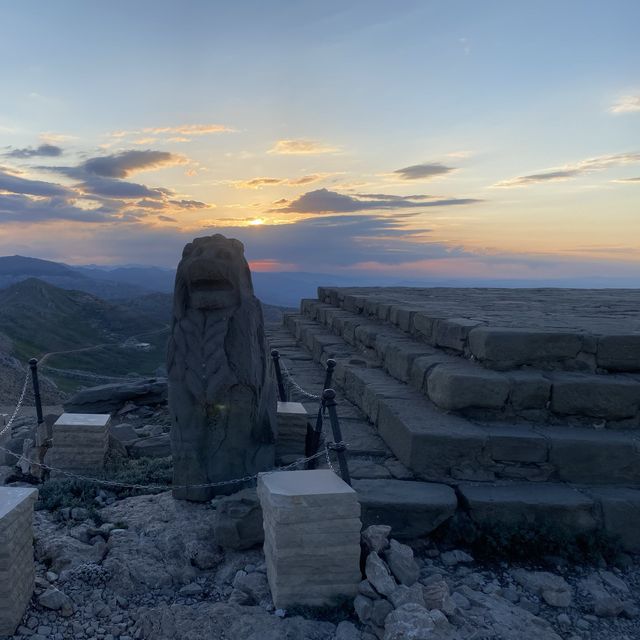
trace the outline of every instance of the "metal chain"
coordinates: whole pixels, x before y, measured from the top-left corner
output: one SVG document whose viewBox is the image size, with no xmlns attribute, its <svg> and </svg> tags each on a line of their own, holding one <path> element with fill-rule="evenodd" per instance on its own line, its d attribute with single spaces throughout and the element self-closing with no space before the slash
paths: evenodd
<svg viewBox="0 0 640 640">
<path fill-rule="evenodd" d="M 280 360 L 281 365 L 284 373 L 289 383 L 293 388 L 304 396 L 314 400 L 320 400 L 321 396 L 313 394 L 307 391 L 300 386 L 295 380 L 282 360 Z"/>
<path fill-rule="evenodd" d="M 18 414 L 21 408 L 25 398 L 29 380 L 30 376 L 30 372 L 28 368 L 27 370 L 25 378 L 21 392 L 14 411 L 6 425 L 0 430 L 0 435 L 4 434 L 4 432 L 10 429 Z"/>
<path fill-rule="evenodd" d="M 55 468 L 40 462 L 33 461 L 15 453 L 4 447 L 0 446 L 0 450 L 28 463 L 46 470 L 62 474 L 70 478 L 115 487 L 145 490 L 192 489 L 203 488 L 210 488 L 229 485 L 246 483 L 257 479 L 260 473 L 271 474 L 289 470 L 321 456 L 326 455 L 331 469 L 335 471 L 331 465 L 328 452 L 327 445 L 325 445 L 325 449 L 311 456 L 299 459 L 288 465 L 267 471 L 235 479 L 210 483 L 179 485 L 167 485 L 151 484 L 147 485 L 123 483 L 117 481 L 86 476 Z M 347 446 L 347 443 L 341 442 L 340 444 Z"/>
</svg>

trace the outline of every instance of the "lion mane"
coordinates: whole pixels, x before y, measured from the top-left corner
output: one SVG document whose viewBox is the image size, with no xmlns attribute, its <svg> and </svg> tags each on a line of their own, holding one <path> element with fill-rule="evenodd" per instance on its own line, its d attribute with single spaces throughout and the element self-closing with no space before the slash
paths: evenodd
<svg viewBox="0 0 640 640">
<path fill-rule="evenodd" d="M 267 354 L 261 305 L 254 295 L 249 267 L 244 257 L 244 248 L 241 242 L 218 235 L 196 239 L 185 247 L 176 274 L 171 335 L 169 340 L 167 366 L 169 385 L 169 409 L 172 420 L 171 436 L 174 471 L 174 495 L 179 498 L 204 501 L 219 493 L 229 493 L 241 489 L 243 484 L 232 484 L 215 487 L 194 486 L 226 481 L 251 475 L 273 466 L 276 429 L 276 406 L 275 387 Z"/>
</svg>

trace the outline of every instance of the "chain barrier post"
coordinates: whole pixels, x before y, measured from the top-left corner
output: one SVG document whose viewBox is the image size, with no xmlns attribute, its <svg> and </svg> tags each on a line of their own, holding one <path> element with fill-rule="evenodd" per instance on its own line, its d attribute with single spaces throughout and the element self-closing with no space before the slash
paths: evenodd
<svg viewBox="0 0 640 640">
<path fill-rule="evenodd" d="M 38 375 L 38 361 L 35 357 L 29 360 L 31 372 L 37 416 L 37 420 L 38 426 L 44 422 L 41 399 Z"/>
<path fill-rule="evenodd" d="M 340 474 L 342 478 L 347 484 L 351 486 L 351 480 L 347 464 L 346 453 L 347 447 L 343 441 L 339 422 L 336 409 L 337 404 L 335 400 L 336 394 L 335 390 L 328 388 L 323 393 L 323 400 L 328 411 L 334 439 L 334 443 L 330 443 L 326 446 L 336 452 L 340 470 Z"/>
<path fill-rule="evenodd" d="M 320 401 L 316 418 L 315 429 L 309 429 L 307 435 L 307 447 L 304 455 L 310 456 L 317 453 L 320 443 L 323 425 L 323 414 L 325 410 L 325 404 L 323 396 Z M 336 361 L 333 359 L 328 359 L 326 364 L 325 379 L 324 378 L 323 392 L 331 387 L 333 372 L 336 366 Z M 314 457 L 307 466 L 308 470 L 317 468 L 318 460 Z"/>
<path fill-rule="evenodd" d="M 275 371 L 278 389 L 279 398 L 281 402 L 286 402 L 287 398 L 282 375 L 280 364 L 280 356 L 278 350 L 274 349 L 270 351 L 274 364 Z"/>
</svg>

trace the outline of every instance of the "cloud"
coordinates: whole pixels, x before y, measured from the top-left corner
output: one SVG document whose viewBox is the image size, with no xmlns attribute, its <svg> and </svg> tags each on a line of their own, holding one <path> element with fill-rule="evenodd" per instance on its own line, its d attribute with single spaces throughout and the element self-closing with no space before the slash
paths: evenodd
<svg viewBox="0 0 640 640">
<path fill-rule="evenodd" d="M 492 186 L 496 187 L 507 188 L 525 186 L 547 182 L 561 181 L 598 171 L 626 165 L 640 163 L 640 153 L 622 153 L 591 158 L 572 164 L 566 165 L 563 167 L 546 170 L 538 173 L 521 176 L 502 181 Z"/>
<path fill-rule="evenodd" d="M 68 199 L 63 197 L 35 198 L 20 194 L 0 195 L 0 222 L 18 222 L 22 223 L 51 221 L 56 220 L 70 220 L 78 222 L 105 222 L 113 218 L 114 211 L 104 207 L 89 209 L 78 207 L 70 203 Z"/>
<path fill-rule="evenodd" d="M 327 145 L 315 140 L 305 139 L 285 139 L 277 141 L 273 147 L 267 152 L 271 154 L 288 155 L 306 155 L 336 153 L 340 149 Z"/>
<path fill-rule="evenodd" d="M 85 180 L 74 187 L 86 195 L 91 195 L 108 198 L 124 199 L 139 198 L 162 199 L 165 195 L 164 191 L 160 189 L 147 187 L 146 185 L 130 182 L 122 180 L 97 176 L 87 176 Z"/>
<path fill-rule="evenodd" d="M 240 180 L 232 181 L 231 184 L 238 189 L 258 189 L 265 186 L 297 186 L 309 184 L 317 182 L 331 176 L 336 175 L 335 173 L 318 173 L 303 176 L 299 178 L 281 178 L 259 177 L 246 180 Z"/>
<path fill-rule="evenodd" d="M 69 189 L 60 185 L 43 181 L 26 179 L 0 169 L 0 192 L 8 192 L 16 194 L 23 194 L 46 197 L 62 196 L 66 196 L 71 193 Z"/>
<path fill-rule="evenodd" d="M 115 154 L 90 158 L 66 175 L 85 173 L 108 178 L 125 178 L 136 172 L 156 169 L 162 167 L 185 163 L 186 159 L 182 156 L 163 151 L 145 150 L 129 150 Z"/>
<path fill-rule="evenodd" d="M 432 196 L 421 195 L 409 196 L 401 196 L 382 194 L 357 194 L 353 196 L 331 191 L 324 188 L 306 193 L 282 207 L 272 210 L 282 212 L 323 214 L 336 213 L 349 213 L 374 210 L 393 210 L 401 208 L 410 208 L 414 209 L 425 207 L 461 205 L 479 202 L 479 200 L 467 198 L 432 199 Z"/>
<path fill-rule="evenodd" d="M 623 178 L 614 180 L 612 181 L 616 183 L 629 184 L 640 184 L 640 176 L 639 177 Z"/>
<path fill-rule="evenodd" d="M 419 180 L 430 179 L 434 177 L 447 174 L 455 170 L 454 168 L 448 167 L 440 163 L 424 163 L 422 164 L 412 165 L 394 171 L 393 173 L 397 175 L 404 180 Z"/>
<path fill-rule="evenodd" d="M 200 201 L 194 200 L 189 200 L 184 199 L 180 200 L 168 200 L 169 204 L 182 209 L 196 209 L 213 208 L 212 205 Z"/>
<path fill-rule="evenodd" d="M 12 149 L 11 151 L 4 154 L 5 156 L 20 159 L 36 157 L 57 157 L 63 154 L 63 150 L 61 147 L 51 144 L 42 144 L 35 148 L 31 147 Z"/>
<path fill-rule="evenodd" d="M 149 140 L 151 136 L 163 136 L 172 142 L 188 142 L 193 137 L 223 133 L 235 132 L 234 129 L 221 124 L 207 123 L 209 124 L 185 124 L 172 126 L 150 127 L 133 130 L 122 130 L 114 131 L 108 134 L 111 138 L 121 139 L 136 136 L 144 136 L 142 140 Z M 145 144 L 139 140 L 135 144 Z"/>
<path fill-rule="evenodd" d="M 627 113 L 640 112 L 640 94 L 633 95 L 626 95 L 621 97 L 609 108 L 609 112 L 615 114 L 622 114 Z"/>
</svg>

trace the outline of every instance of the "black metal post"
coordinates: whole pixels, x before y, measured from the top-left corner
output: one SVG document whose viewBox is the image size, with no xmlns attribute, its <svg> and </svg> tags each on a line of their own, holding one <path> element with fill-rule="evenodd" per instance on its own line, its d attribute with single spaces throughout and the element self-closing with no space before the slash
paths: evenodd
<svg viewBox="0 0 640 640">
<path fill-rule="evenodd" d="M 323 425 L 323 414 L 325 410 L 325 405 L 324 398 L 321 397 L 316 419 L 315 429 L 309 428 L 307 435 L 307 444 L 305 454 L 307 456 L 311 456 L 316 454 L 318 450 L 320 442 Z M 332 359 L 328 359 L 326 365 L 325 378 L 323 387 L 323 391 L 332 387 L 331 386 L 333 372 L 336 366 L 336 361 Z M 315 469 L 319 460 L 315 459 L 308 461 L 307 469 Z"/>
<path fill-rule="evenodd" d="M 279 398 L 282 403 L 287 401 L 286 393 L 283 381 L 281 369 L 279 360 L 280 358 L 278 350 L 274 349 L 270 352 L 273 360 L 276 376 L 278 391 Z"/>
<path fill-rule="evenodd" d="M 347 484 L 351 485 L 351 480 L 348 468 L 346 456 L 346 446 L 342 440 L 342 436 L 336 409 L 337 404 L 335 400 L 336 392 L 332 389 L 326 389 L 323 394 L 324 403 L 328 411 L 334 439 L 334 443 L 328 447 L 336 452 L 342 478 Z"/>
<path fill-rule="evenodd" d="M 37 367 L 39 361 L 35 358 L 31 358 L 29 362 L 30 367 L 31 371 L 35 402 L 36 406 L 37 418 L 37 425 L 41 424 L 44 422 L 40 392 Z"/>
</svg>

